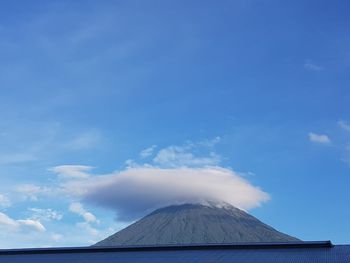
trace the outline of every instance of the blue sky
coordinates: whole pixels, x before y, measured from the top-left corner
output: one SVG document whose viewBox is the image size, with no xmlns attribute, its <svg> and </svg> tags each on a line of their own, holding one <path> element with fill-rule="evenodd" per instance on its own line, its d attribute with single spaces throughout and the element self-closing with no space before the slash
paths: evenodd
<svg viewBox="0 0 350 263">
<path fill-rule="evenodd" d="M 175 182 L 180 182 L 176 194 L 191 184 L 191 191 L 201 195 L 208 190 L 195 173 L 201 170 L 210 181 L 214 173 L 220 171 L 236 180 L 228 179 L 233 188 L 225 197 L 277 229 L 304 240 L 331 240 L 335 243 L 349 243 L 350 197 L 350 94 L 349 89 L 350 49 L 348 1 L 275 1 L 271 0 L 177 1 L 151 1 L 30 1 L 2 2 L 0 13 L 0 247 L 17 247 L 88 245 L 124 227 L 138 215 L 168 199 L 161 195 L 139 206 L 138 199 L 149 195 L 148 188 L 171 183 L 173 173 L 183 173 Z M 162 181 L 150 186 L 148 181 L 141 183 L 137 173 L 153 172 L 163 174 Z M 113 180 L 119 176 L 134 176 L 134 182 L 124 195 Z M 105 199 L 99 195 L 104 188 L 95 189 L 94 185 L 103 184 L 110 180 L 117 196 L 112 195 Z M 235 182 L 243 182 L 249 200 L 243 201 L 237 198 Z M 138 195 L 135 189 L 147 189 Z"/>
</svg>

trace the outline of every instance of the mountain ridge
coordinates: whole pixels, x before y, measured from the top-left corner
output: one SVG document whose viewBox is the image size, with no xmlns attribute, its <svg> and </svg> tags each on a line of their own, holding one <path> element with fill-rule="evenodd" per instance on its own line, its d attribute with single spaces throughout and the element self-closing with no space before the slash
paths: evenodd
<svg viewBox="0 0 350 263">
<path fill-rule="evenodd" d="M 158 209 L 147 215 L 129 226 L 97 243 L 93 246 L 112 246 L 135 245 L 169 245 L 211 243 L 234 243 L 257 242 L 286 242 L 301 241 L 296 238 L 283 233 L 262 222 L 253 216 L 233 206 L 227 204 L 218 206 L 211 204 L 183 204 L 181 205 L 173 205 Z"/>
</svg>

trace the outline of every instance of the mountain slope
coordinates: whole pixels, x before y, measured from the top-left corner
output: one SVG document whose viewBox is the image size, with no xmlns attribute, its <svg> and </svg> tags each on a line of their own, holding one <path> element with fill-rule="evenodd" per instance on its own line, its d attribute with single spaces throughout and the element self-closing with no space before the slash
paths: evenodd
<svg viewBox="0 0 350 263">
<path fill-rule="evenodd" d="M 146 245 L 175 244 L 215 243 L 256 242 L 281 242 L 298 241 L 298 239 L 282 233 L 263 223 L 247 213 L 232 206 L 219 207 L 196 204 L 185 204 L 183 205 L 171 206 L 159 209 L 148 215 L 122 230 L 95 244 L 95 246 Z"/>
</svg>

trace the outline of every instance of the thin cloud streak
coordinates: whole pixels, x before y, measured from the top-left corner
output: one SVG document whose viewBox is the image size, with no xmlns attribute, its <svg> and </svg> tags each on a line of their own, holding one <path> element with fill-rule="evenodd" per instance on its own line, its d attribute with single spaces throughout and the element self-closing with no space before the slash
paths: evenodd
<svg viewBox="0 0 350 263">
<path fill-rule="evenodd" d="M 89 223 L 98 222 L 98 221 L 95 216 L 90 212 L 86 211 L 81 203 L 77 202 L 73 203 L 71 203 L 69 207 L 69 211 L 70 211 L 83 217 L 86 222 Z"/>
<path fill-rule="evenodd" d="M 346 122 L 342 120 L 341 120 L 337 122 L 338 126 L 344 130 L 348 132 L 350 132 L 350 125 Z"/>
<path fill-rule="evenodd" d="M 311 132 L 308 135 L 311 142 L 325 145 L 329 145 L 331 142 L 331 141 L 327 135 L 323 134 L 318 134 Z"/>
<path fill-rule="evenodd" d="M 304 65 L 304 69 L 305 69 L 309 71 L 321 71 L 325 69 L 323 67 L 316 64 L 311 61 L 307 61 Z"/>
<path fill-rule="evenodd" d="M 59 177 L 64 178 L 85 178 L 89 177 L 89 173 L 88 172 L 92 170 L 95 167 L 83 165 L 59 165 L 61 166 L 56 166 L 52 168 L 49 169 L 49 171 L 56 173 Z"/>
<path fill-rule="evenodd" d="M 153 145 L 141 151 L 140 154 L 139 154 L 142 159 L 144 159 L 153 155 L 154 150 L 156 149 L 157 145 Z"/>
</svg>

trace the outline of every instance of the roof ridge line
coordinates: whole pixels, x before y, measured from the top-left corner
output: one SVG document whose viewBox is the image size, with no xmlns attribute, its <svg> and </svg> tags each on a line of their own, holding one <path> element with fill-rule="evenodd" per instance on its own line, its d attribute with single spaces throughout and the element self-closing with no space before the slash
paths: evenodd
<svg viewBox="0 0 350 263">
<path fill-rule="evenodd" d="M 330 248 L 334 246 L 329 240 L 327 241 L 316 241 L 294 242 L 285 242 L 277 243 L 273 242 L 269 243 L 234 243 L 212 244 L 198 244 L 176 245 L 143 246 L 129 246 L 107 247 L 99 247 L 95 246 L 85 247 L 69 247 L 47 248 L 34 248 L 12 249 L 0 249 L 0 255 L 29 254 L 50 254 L 73 253 L 87 253 L 110 252 L 153 251 L 163 251 L 186 250 L 204 250 L 227 249 L 267 249 L 298 248 Z"/>
</svg>

